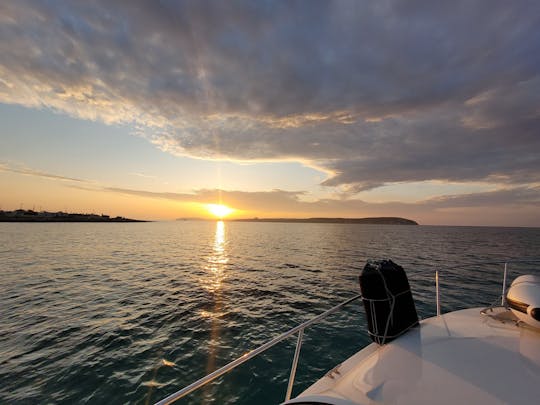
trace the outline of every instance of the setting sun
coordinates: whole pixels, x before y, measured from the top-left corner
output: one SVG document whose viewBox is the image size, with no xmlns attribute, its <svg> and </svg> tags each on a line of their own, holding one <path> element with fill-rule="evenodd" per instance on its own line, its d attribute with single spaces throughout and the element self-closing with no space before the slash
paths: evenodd
<svg viewBox="0 0 540 405">
<path fill-rule="evenodd" d="M 207 204 L 206 207 L 209 212 L 213 215 L 219 218 L 222 218 L 227 216 L 235 210 L 225 205 L 219 204 Z"/>
</svg>

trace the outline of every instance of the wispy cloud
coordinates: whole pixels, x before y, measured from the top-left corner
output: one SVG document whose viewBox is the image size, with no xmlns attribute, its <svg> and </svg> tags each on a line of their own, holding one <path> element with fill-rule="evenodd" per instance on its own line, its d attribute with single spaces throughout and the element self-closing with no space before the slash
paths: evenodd
<svg viewBox="0 0 540 405">
<path fill-rule="evenodd" d="M 513 205 L 517 207 L 521 205 L 528 205 L 540 208 L 540 185 L 527 187 L 519 187 L 479 193 L 472 193 L 457 195 L 451 195 L 428 199 L 420 204 L 440 208 L 480 207 L 485 207 L 507 205 Z"/>
<path fill-rule="evenodd" d="M 149 179 L 154 179 L 158 178 L 156 176 L 144 174 L 144 173 L 133 172 L 128 174 L 130 174 L 130 175 L 142 178 Z"/>
<path fill-rule="evenodd" d="M 45 2 L 5 1 L 0 6 L 0 102 L 50 108 L 82 118 L 136 124 L 147 137 L 167 151 L 203 158 L 254 160 L 297 159 L 331 174 L 324 184 L 330 186 L 346 185 L 355 192 L 388 183 L 431 180 L 482 181 L 516 186 L 540 181 L 540 3 L 531 1 L 457 1 L 444 3 L 428 1 L 325 2 L 321 1 L 264 3 L 244 1 L 164 2 L 102 2 L 82 3 L 58 0 Z"/>
<path fill-rule="evenodd" d="M 456 210 L 455 223 L 477 223 L 537 225 L 540 206 L 540 185 L 522 186 L 477 193 L 447 195 L 411 202 L 367 202 L 357 198 L 351 198 L 346 194 L 333 198 L 315 199 L 304 191 L 295 191 L 275 190 L 254 192 L 234 190 L 204 189 L 183 193 L 155 191 L 121 187 L 113 187 L 88 180 L 47 173 L 29 168 L 12 167 L 5 163 L 0 163 L 0 171 L 29 176 L 65 183 L 66 188 L 94 192 L 133 196 L 143 198 L 165 200 L 183 203 L 194 203 L 207 204 L 222 201 L 240 211 L 260 213 L 269 217 L 280 215 L 303 217 L 310 216 L 332 216 L 355 217 L 378 216 L 399 216 L 408 217 L 426 223 L 436 222 L 441 211 Z M 506 223 L 504 218 L 483 218 L 477 222 L 479 212 L 486 211 L 496 211 L 514 221 Z"/>
<path fill-rule="evenodd" d="M 483 216 L 478 222 L 474 220 L 479 218 L 478 210 L 494 210 L 506 216 L 521 225 L 533 225 L 537 223 L 537 213 L 540 208 L 540 186 L 535 187 L 519 187 L 486 192 L 444 196 L 407 203 L 395 202 L 372 203 L 355 198 L 318 199 L 310 201 L 305 200 L 306 193 L 299 191 L 274 190 L 265 192 L 254 192 L 223 190 L 196 190 L 191 193 L 179 193 L 157 192 L 121 188 L 103 187 L 103 191 L 148 198 L 166 199 L 178 202 L 199 203 L 205 204 L 222 201 L 237 209 L 249 212 L 259 212 L 270 217 L 286 212 L 288 216 L 304 217 L 309 216 L 336 216 L 335 212 L 344 217 L 388 216 L 401 216 L 427 222 L 434 222 L 442 210 L 460 210 L 453 223 L 475 223 L 510 224 L 503 218 L 492 218 L 489 223 Z M 522 210 L 521 215 L 510 215 L 516 210 Z"/>
<path fill-rule="evenodd" d="M 9 172 L 28 176 L 32 176 L 52 180 L 62 181 L 66 182 L 87 183 L 93 183 L 89 181 L 81 179 L 48 173 L 40 171 L 26 167 L 14 167 L 4 163 L 0 163 L 0 171 Z"/>
</svg>

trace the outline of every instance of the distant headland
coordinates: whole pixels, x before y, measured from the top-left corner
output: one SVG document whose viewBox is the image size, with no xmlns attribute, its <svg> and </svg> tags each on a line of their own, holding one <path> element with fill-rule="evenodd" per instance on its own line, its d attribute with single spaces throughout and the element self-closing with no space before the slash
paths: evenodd
<svg viewBox="0 0 540 405">
<path fill-rule="evenodd" d="M 332 223 L 355 224 L 377 224 L 400 225 L 418 225 L 418 222 L 412 220 L 398 217 L 379 217 L 357 218 L 321 218 L 307 218 L 303 219 L 293 218 L 262 218 L 240 219 L 231 220 L 238 222 L 273 222 L 296 223 Z"/>
<path fill-rule="evenodd" d="M 54 212 L 26 210 L 19 209 L 14 211 L 0 211 L 0 222 L 147 222 L 147 221 L 131 219 L 118 216 L 116 217 L 111 217 L 108 215 L 86 214 L 76 213 Z"/>
</svg>

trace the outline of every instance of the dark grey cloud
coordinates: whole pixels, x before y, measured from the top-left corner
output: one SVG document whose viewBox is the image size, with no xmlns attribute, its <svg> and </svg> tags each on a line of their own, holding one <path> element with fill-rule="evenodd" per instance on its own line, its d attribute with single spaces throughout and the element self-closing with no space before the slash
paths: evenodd
<svg viewBox="0 0 540 405">
<path fill-rule="evenodd" d="M 133 122 L 160 147 L 178 153 L 201 157 L 252 160 L 297 159 L 330 172 L 326 186 L 346 185 L 355 192 L 388 183 L 429 180 L 480 181 L 513 184 L 540 183 L 540 4 L 535 1 L 464 1 L 444 2 L 422 1 L 301 1 L 281 2 L 159 1 L 78 2 L 54 0 L 43 2 L 10 1 L 0 4 L 0 98 L 2 102 L 49 108 L 80 117 L 111 122 Z"/>
<path fill-rule="evenodd" d="M 494 191 L 468 194 L 443 196 L 427 200 L 422 202 L 423 205 L 431 206 L 439 208 L 472 207 L 488 207 L 491 205 L 530 205 L 540 208 L 540 187 L 519 187 Z"/>
</svg>

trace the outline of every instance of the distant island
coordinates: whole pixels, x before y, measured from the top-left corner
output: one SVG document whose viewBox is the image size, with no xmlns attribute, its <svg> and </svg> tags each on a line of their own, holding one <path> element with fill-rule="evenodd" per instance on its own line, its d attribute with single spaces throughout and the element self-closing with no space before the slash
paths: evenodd
<svg viewBox="0 0 540 405">
<path fill-rule="evenodd" d="M 262 218 L 240 219 L 231 220 L 237 222 L 272 222 L 295 223 L 332 223 L 355 224 L 377 224 L 400 225 L 418 225 L 418 222 L 412 220 L 398 217 L 371 217 L 367 218 L 307 218 L 303 219 L 291 218 Z"/>
<path fill-rule="evenodd" d="M 24 210 L 20 209 L 13 211 L 0 211 L 0 222 L 147 222 L 147 221 L 131 219 L 118 216 L 114 217 L 110 217 L 109 215 L 86 214 L 76 213 L 52 212 L 43 211 L 39 212 L 31 210 Z"/>
</svg>

